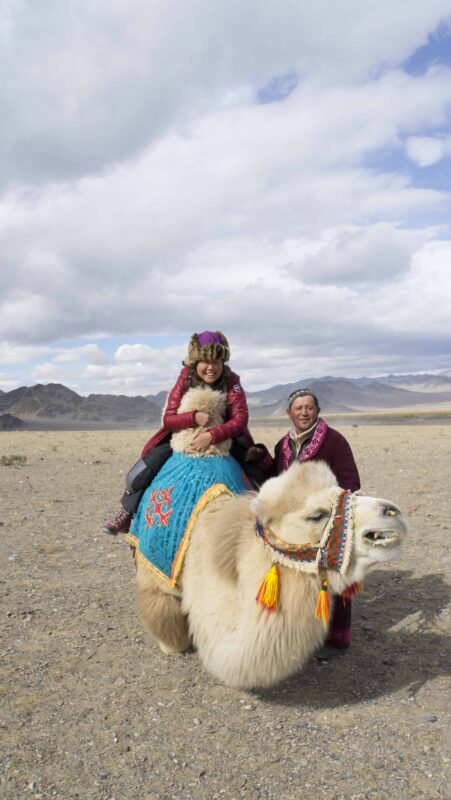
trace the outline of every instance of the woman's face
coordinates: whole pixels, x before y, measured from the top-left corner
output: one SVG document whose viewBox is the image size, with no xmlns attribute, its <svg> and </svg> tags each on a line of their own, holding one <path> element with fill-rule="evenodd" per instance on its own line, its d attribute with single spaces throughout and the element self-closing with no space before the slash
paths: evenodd
<svg viewBox="0 0 451 800">
<path fill-rule="evenodd" d="M 196 364 L 196 372 L 199 378 L 201 378 L 206 384 L 214 384 L 221 376 L 223 372 L 223 362 L 220 360 L 216 360 L 212 362 L 207 362 L 201 361 Z"/>
</svg>

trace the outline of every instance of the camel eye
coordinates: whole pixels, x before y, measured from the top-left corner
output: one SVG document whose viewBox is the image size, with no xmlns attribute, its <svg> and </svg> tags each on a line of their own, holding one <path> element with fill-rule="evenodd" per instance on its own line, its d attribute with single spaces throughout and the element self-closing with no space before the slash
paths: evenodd
<svg viewBox="0 0 451 800">
<path fill-rule="evenodd" d="M 328 512 L 327 512 L 323 510 L 318 510 L 310 515 L 307 519 L 312 522 L 318 522 L 328 517 Z"/>
<path fill-rule="evenodd" d="M 391 506 L 385 506 L 383 510 L 383 515 L 386 516 L 397 516 L 399 515 L 399 511 L 395 508 Z"/>
</svg>

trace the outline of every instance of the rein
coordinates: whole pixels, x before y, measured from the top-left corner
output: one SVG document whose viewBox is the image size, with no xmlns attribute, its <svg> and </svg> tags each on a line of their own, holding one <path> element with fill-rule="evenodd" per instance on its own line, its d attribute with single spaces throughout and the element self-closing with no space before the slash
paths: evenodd
<svg viewBox="0 0 451 800">
<path fill-rule="evenodd" d="M 332 511 L 321 537 L 319 543 L 292 544 L 280 539 L 257 518 L 255 527 L 256 533 L 264 548 L 272 558 L 272 566 L 264 579 L 255 601 L 271 612 L 277 608 L 280 590 L 280 581 L 279 564 L 297 571 L 319 574 L 321 582 L 316 611 L 316 617 L 322 620 L 326 628 L 329 621 L 330 613 L 326 570 L 332 570 L 342 574 L 347 570 L 351 553 L 354 533 L 354 495 L 351 491 L 337 489 Z"/>
<path fill-rule="evenodd" d="M 319 543 L 291 544 L 275 536 L 258 518 L 255 527 L 256 533 L 265 548 L 271 554 L 273 561 L 298 571 L 317 572 L 321 569 L 331 569 L 342 574 L 348 566 L 354 531 L 354 521 L 353 517 L 354 503 L 354 493 L 348 490 L 337 490 L 333 509 L 322 535 Z"/>
</svg>

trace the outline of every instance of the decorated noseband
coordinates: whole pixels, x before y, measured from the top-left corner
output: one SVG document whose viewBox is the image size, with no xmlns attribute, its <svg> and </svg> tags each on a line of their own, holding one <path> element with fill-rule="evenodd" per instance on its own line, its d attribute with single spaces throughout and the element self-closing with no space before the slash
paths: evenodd
<svg viewBox="0 0 451 800">
<path fill-rule="evenodd" d="M 320 574 L 321 584 L 317 605 L 316 617 L 322 620 L 326 628 L 329 621 L 330 611 L 326 570 L 331 570 L 343 575 L 347 568 L 351 554 L 354 532 L 354 495 L 351 491 L 336 489 L 334 506 L 319 543 L 290 544 L 277 537 L 257 518 L 255 530 L 264 548 L 271 555 L 273 563 L 262 584 L 255 600 L 270 612 L 277 608 L 280 590 L 280 576 L 278 564 L 299 571 Z M 352 585 L 348 594 L 355 594 L 358 588 Z"/>
</svg>

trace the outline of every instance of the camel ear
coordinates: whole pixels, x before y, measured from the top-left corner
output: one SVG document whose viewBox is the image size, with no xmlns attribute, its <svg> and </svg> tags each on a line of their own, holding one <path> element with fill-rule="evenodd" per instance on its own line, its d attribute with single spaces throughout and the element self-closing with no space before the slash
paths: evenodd
<svg viewBox="0 0 451 800">
<path fill-rule="evenodd" d="M 259 496 L 257 495 L 256 497 L 251 500 L 250 506 L 252 511 L 256 516 L 260 517 L 264 506 Z"/>
<path fill-rule="evenodd" d="M 269 511 L 267 502 L 265 503 L 264 499 L 258 495 L 251 502 L 250 506 L 252 511 L 259 519 L 262 523 L 266 524 L 270 516 L 268 512 Z"/>
<path fill-rule="evenodd" d="M 279 503 L 280 488 L 281 482 L 281 476 L 266 480 L 256 497 L 253 498 L 250 504 L 251 509 L 261 521 L 265 524 L 273 517 Z"/>
</svg>

